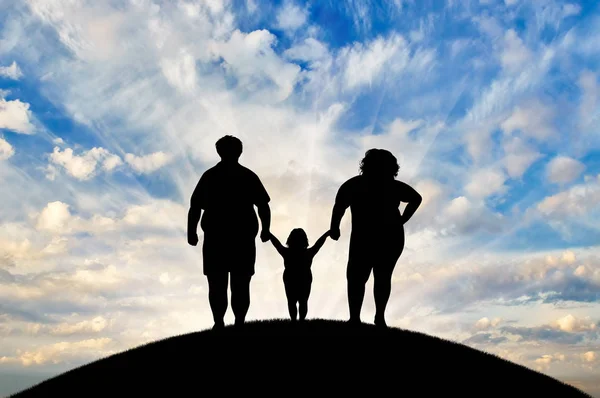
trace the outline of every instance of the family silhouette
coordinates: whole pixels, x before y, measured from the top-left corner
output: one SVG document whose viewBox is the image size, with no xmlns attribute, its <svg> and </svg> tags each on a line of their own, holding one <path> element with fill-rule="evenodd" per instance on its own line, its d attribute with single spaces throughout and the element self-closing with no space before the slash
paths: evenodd
<svg viewBox="0 0 600 398">
<path fill-rule="evenodd" d="M 340 238 L 340 223 L 349 207 L 351 215 L 351 231 L 346 274 L 350 324 L 359 324 L 366 283 L 373 271 L 376 312 L 374 322 L 377 326 L 386 326 L 385 311 L 390 296 L 392 273 L 403 251 L 405 242 L 404 225 L 414 214 L 422 202 L 422 196 L 409 185 L 396 179 L 399 169 L 396 157 L 387 150 L 374 148 L 367 151 L 360 164 L 360 173 L 343 183 L 336 194 L 329 228 L 310 248 L 307 235 L 301 227 L 291 230 L 284 246 L 270 231 L 271 214 L 269 204 L 271 199 L 260 179 L 254 172 L 239 163 L 244 144 L 237 138 L 227 134 L 216 142 L 216 151 L 222 160 L 203 173 L 192 194 L 188 216 L 188 243 L 195 247 L 198 243 L 197 227 L 199 222 L 204 235 L 202 247 L 204 273 L 209 283 L 209 301 L 213 316 L 215 330 L 224 327 L 224 318 L 228 305 L 228 284 L 231 290 L 231 305 L 235 318 L 235 325 L 243 325 L 250 303 L 250 281 L 255 272 L 256 250 L 255 242 L 259 231 L 258 217 L 261 225 L 260 239 L 263 243 L 270 241 L 283 259 L 284 267 L 283 280 L 288 303 L 289 314 L 292 321 L 306 319 L 312 280 L 311 264 L 328 237 L 336 241 Z M 401 202 L 408 203 L 403 213 L 399 209 Z"/>
</svg>

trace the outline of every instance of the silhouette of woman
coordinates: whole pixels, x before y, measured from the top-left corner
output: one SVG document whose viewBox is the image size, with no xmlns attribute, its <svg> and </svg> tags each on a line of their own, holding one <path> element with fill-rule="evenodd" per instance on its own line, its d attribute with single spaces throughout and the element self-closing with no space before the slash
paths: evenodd
<svg viewBox="0 0 600 398">
<path fill-rule="evenodd" d="M 336 241 L 340 237 L 340 224 L 347 208 L 351 209 L 352 230 L 350 240 L 347 268 L 347 279 L 348 299 L 351 323 L 361 323 L 360 314 L 365 292 L 365 286 L 372 270 L 374 278 L 374 297 L 376 306 L 375 325 L 386 326 L 385 311 L 391 291 L 391 279 L 394 268 L 403 251 L 405 242 L 404 225 L 413 215 L 422 202 L 422 196 L 408 185 L 396 179 L 399 169 L 397 159 L 387 150 L 374 148 L 367 151 L 360 164 L 360 175 L 351 178 L 341 185 L 337 193 L 331 219 L 330 237 Z M 402 215 L 399 209 L 400 202 L 408 203 Z"/>
<path fill-rule="evenodd" d="M 285 270 L 284 269 L 283 278 L 288 304 L 288 308 L 291 320 L 296 322 L 297 318 L 297 310 L 299 309 L 299 317 L 301 321 L 305 320 L 308 309 L 308 301 L 311 289 L 312 279 L 311 267 L 314 258 L 325 242 L 326 238 L 330 235 L 328 230 L 316 241 L 315 245 L 309 248 L 308 239 L 304 230 L 300 228 L 295 228 L 291 232 L 286 242 L 287 247 L 284 247 L 276 237 L 271 234 L 270 239 L 273 245 L 283 258 Z"/>
</svg>

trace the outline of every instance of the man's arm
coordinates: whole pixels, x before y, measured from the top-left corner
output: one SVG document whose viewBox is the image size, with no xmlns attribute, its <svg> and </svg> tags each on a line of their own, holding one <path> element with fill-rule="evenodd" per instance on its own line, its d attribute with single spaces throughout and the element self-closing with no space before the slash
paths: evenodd
<svg viewBox="0 0 600 398">
<path fill-rule="evenodd" d="M 268 242 L 271 236 L 270 232 L 271 214 L 269 203 L 270 201 L 270 197 L 260 179 L 256 174 L 252 173 L 252 177 L 254 180 L 253 188 L 254 204 L 256 205 L 261 224 L 261 232 L 260 236 L 262 242 Z"/>
<path fill-rule="evenodd" d="M 271 217 L 271 213 L 269 204 L 265 202 L 259 205 L 257 205 L 258 213 L 261 223 L 262 228 L 261 233 L 261 238 L 262 242 L 267 242 L 271 238 L 270 227 Z"/>
<path fill-rule="evenodd" d="M 422 196 L 414 189 L 405 183 L 401 183 L 402 185 L 402 190 L 401 201 L 408 203 L 402 215 L 403 223 L 406 223 L 414 214 L 419 207 L 422 202 Z"/>
<path fill-rule="evenodd" d="M 197 229 L 201 216 L 202 209 L 204 205 L 204 198 L 206 191 L 204 187 L 206 183 L 204 175 L 203 174 L 192 194 L 190 202 L 190 208 L 188 214 L 187 235 L 189 244 L 193 246 L 197 246 L 198 240 Z"/>
<path fill-rule="evenodd" d="M 198 242 L 197 228 L 201 215 L 201 208 L 192 205 L 189 210 L 188 215 L 188 222 L 187 229 L 188 243 L 193 246 L 196 246 Z"/>
</svg>

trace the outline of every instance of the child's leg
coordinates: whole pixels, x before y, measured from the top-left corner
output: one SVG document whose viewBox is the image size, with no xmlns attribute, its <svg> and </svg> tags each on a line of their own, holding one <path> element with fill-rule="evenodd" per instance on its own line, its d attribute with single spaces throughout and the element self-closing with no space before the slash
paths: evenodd
<svg viewBox="0 0 600 398">
<path fill-rule="evenodd" d="M 302 290 L 299 301 L 299 306 L 300 320 L 305 320 L 307 315 L 308 307 L 308 300 L 310 295 L 312 280 L 312 275 L 309 275 L 303 282 Z"/>
<path fill-rule="evenodd" d="M 305 320 L 307 314 L 308 308 L 307 300 L 303 300 L 299 302 L 299 308 L 300 320 L 303 321 Z"/>
<path fill-rule="evenodd" d="M 297 309 L 296 304 L 297 300 L 296 287 L 294 286 L 294 282 L 288 273 L 284 272 L 283 278 L 288 305 L 288 309 L 291 320 L 294 321 L 297 319 Z"/>
<path fill-rule="evenodd" d="M 297 312 L 296 301 L 288 300 L 288 308 L 290 317 L 292 321 L 296 321 L 297 319 Z"/>
</svg>

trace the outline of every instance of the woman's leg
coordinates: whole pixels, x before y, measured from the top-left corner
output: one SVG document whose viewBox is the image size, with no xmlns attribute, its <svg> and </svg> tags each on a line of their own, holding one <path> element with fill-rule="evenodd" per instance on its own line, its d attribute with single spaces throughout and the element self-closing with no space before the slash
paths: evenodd
<svg viewBox="0 0 600 398">
<path fill-rule="evenodd" d="M 387 326 L 385 319 L 385 312 L 391 292 L 391 286 L 392 274 L 401 253 L 399 254 L 393 253 L 389 256 L 382 256 L 374 267 L 373 271 L 374 279 L 374 299 L 376 307 L 376 311 L 374 323 L 380 326 Z"/>
<path fill-rule="evenodd" d="M 370 262 L 362 258 L 362 256 L 351 256 L 349 258 L 347 270 L 347 289 L 350 318 L 350 322 L 355 323 L 360 323 L 361 319 L 360 316 L 365 293 L 365 286 L 371 272 Z"/>
</svg>

